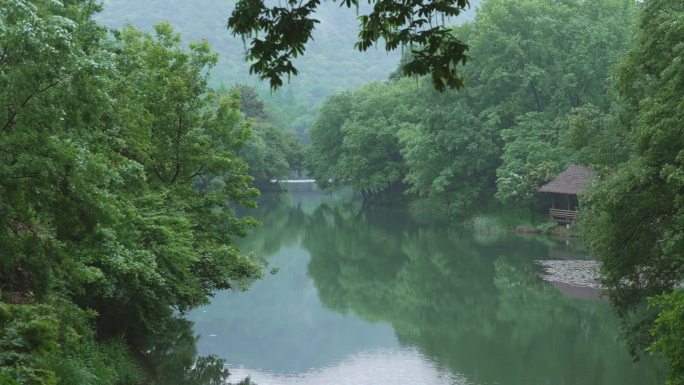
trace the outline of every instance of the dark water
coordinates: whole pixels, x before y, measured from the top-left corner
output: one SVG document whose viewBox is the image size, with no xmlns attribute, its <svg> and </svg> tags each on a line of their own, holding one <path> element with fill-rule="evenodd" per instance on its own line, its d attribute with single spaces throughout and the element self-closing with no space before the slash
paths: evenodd
<svg viewBox="0 0 684 385">
<path fill-rule="evenodd" d="M 196 346 L 201 355 L 213 354 L 226 359 L 234 382 L 249 375 L 257 384 L 410 384 L 595 385 L 663 384 L 662 368 L 649 360 L 633 364 L 623 344 L 617 341 L 618 323 L 606 302 L 574 298 L 541 280 L 534 260 L 581 255 L 581 251 L 561 241 L 507 234 L 483 235 L 452 229 L 433 219 L 411 217 L 405 210 L 379 209 L 365 210 L 342 199 L 309 193 L 266 196 L 259 209 L 251 213 L 265 224 L 241 244 L 244 251 L 264 257 L 280 271 L 254 283 L 248 292 L 220 292 L 211 304 L 188 315 L 200 337 Z"/>
</svg>

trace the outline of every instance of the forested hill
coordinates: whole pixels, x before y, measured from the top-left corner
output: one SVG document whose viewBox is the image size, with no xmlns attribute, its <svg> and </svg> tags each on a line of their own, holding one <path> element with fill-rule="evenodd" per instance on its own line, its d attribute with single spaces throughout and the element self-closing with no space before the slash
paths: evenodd
<svg viewBox="0 0 684 385">
<path fill-rule="evenodd" d="M 357 25 L 355 9 L 340 9 L 339 4 L 324 3 L 316 17 L 321 21 L 317 29 L 314 42 L 309 46 L 305 55 L 297 60 L 296 64 L 300 71 L 300 76 L 294 77 L 282 92 L 287 93 L 289 89 L 302 101 L 313 104 L 334 91 L 358 86 L 373 80 L 384 80 L 395 67 L 399 57 L 399 52 L 386 53 L 384 48 L 361 53 L 354 49 Z M 249 66 L 243 59 L 244 43 L 237 37 L 233 37 L 226 27 L 227 19 L 235 3 L 222 0 L 197 0 L 192 2 L 177 0 L 155 0 L 142 2 L 131 0 L 108 0 L 99 18 L 105 25 L 116 28 L 128 23 L 147 30 L 156 23 L 167 20 L 188 40 L 207 39 L 220 57 L 220 61 L 212 74 L 212 84 L 223 83 L 230 85 L 236 82 L 247 82 L 253 85 L 259 85 L 255 76 L 247 77 Z"/>
<path fill-rule="evenodd" d="M 358 87 L 373 80 L 385 80 L 395 68 L 401 55 L 399 51 L 388 53 L 381 47 L 361 53 L 354 48 L 358 28 L 356 9 L 340 8 L 340 3 L 324 2 L 315 16 L 320 22 L 314 35 L 314 41 L 308 46 L 306 54 L 294 63 L 300 71 L 299 75 L 291 79 L 289 84 L 272 96 L 272 100 L 286 109 L 289 104 L 292 111 L 293 103 L 299 103 L 306 107 L 312 107 L 328 95 L 336 91 Z M 253 85 L 262 91 L 262 96 L 268 96 L 268 85 L 260 82 L 253 76 L 248 75 L 249 64 L 243 59 L 244 45 L 239 38 L 233 37 L 226 27 L 228 17 L 234 6 L 235 1 L 215 0 L 149 0 L 145 1 L 127 0 L 107 0 L 104 4 L 104 11 L 96 17 L 105 25 L 116 28 L 128 23 L 149 31 L 156 22 L 169 21 L 188 41 L 207 39 L 215 52 L 220 53 L 219 63 L 212 72 L 211 85 L 223 84 L 230 86 L 237 82 Z M 471 19 L 480 0 L 473 0 L 471 10 L 462 16 L 462 20 Z M 290 119 L 295 119 L 297 115 L 306 114 L 307 108 L 300 108 L 298 112 L 290 111 L 286 112 Z M 358 12 L 363 14 L 363 6 Z"/>
</svg>

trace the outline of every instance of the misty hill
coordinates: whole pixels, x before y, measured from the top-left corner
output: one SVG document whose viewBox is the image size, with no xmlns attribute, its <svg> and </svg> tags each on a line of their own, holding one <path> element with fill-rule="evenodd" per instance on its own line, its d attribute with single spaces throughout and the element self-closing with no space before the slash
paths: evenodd
<svg viewBox="0 0 684 385">
<path fill-rule="evenodd" d="M 316 17 L 321 21 L 317 28 L 314 42 L 310 44 L 304 57 L 299 58 L 296 64 L 300 71 L 300 75 L 292 79 L 288 88 L 303 100 L 313 104 L 334 91 L 356 87 L 373 80 L 386 79 L 398 62 L 400 52 L 387 53 L 381 48 L 362 53 L 354 49 L 357 28 L 356 11 L 352 9 L 340 9 L 338 4 L 325 3 Z M 186 40 L 207 39 L 220 55 L 220 62 L 213 73 L 212 84 L 224 83 L 228 85 L 239 82 L 265 87 L 253 76 L 249 76 L 249 64 L 245 62 L 243 57 L 244 45 L 240 39 L 232 36 L 225 26 L 234 3 L 220 0 L 195 0 L 191 2 L 178 0 L 154 0 L 148 1 L 110 0 L 105 3 L 104 11 L 99 20 L 108 26 L 116 28 L 128 23 L 149 31 L 156 22 L 167 21 L 174 25 Z"/>
<path fill-rule="evenodd" d="M 308 46 L 306 54 L 297 60 L 296 64 L 300 71 L 300 75 L 292 79 L 288 88 L 304 100 L 315 103 L 334 91 L 357 87 L 370 81 L 385 79 L 396 66 L 400 55 L 398 51 L 387 53 L 382 46 L 362 53 L 353 48 L 358 30 L 357 13 L 355 9 L 340 8 L 339 4 L 326 2 L 321 5 L 316 17 L 320 22 L 317 27 L 313 42 Z M 249 64 L 243 60 L 244 45 L 240 39 L 232 36 L 226 27 L 227 19 L 234 5 L 234 1 L 214 0 L 194 0 L 190 2 L 179 0 L 150 0 L 146 1 L 124 0 L 107 0 L 104 4 L 104 12 L 97 18 L 107 26 L 116 28 L 128 23 L 147 30 L 156 23 L 167 20 L 188 40 L 207 39 L 220 55 L 220 62 L 213 74 L 213 83 L 233 84 L 238 81 L 256 85 L 260 82 L 248 74 Z"/>
<path fill-rule="evenodd" d="M 118 28 L 127 23 L 149 31 L 154 24 L 168 20 L 187 41 L 206 39 L 220 56 L 219 63 L 212 72 L 211 85 L 216 86 L 222 84 L 230 86 L 236 83 L 244 83 L 254 86 L 261 91 L 262 95 L 278 106 L 285 121 L 294 129 L 301 131 L 308 126 L 311 119 L 311 108 L 327 96 L 337 91 L 355 88 L 374 80 L 385 80 L 396 67 L 401 54 L 400 50 L 387 53 L 382 46 L 361 53 L 354 48 L 358 30 L 357 13 L 363 13 L 369 6 L 364 4 L 359 10 L 343 8 L 338 3 L 324 2 L 315 16 L 319 21 L 314 36 L 314 41 L 308 45 L 306 53 L 295 62 L 300 73 L 274 95 L 269 95 L 268 85 L 249 75 L 249 65 L 243 58 L 244 44 L 240 39 L 232 36 L 225 26 L 236 1 L 214 0 L 195 0 L 191 1 L 175 0 L 107 0 L 104 4 L 104 11 L 98 17 L 99 21 L 111 28 Z M 475 0 L 471 10 L 461 18 L 467 20 L 473 17 L 474 10 L 481 1 Z"/>
</svg>

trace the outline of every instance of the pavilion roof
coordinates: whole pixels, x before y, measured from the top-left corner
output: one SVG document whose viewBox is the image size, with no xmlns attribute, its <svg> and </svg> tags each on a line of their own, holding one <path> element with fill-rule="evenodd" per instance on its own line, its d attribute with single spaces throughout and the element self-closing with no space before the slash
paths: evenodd
<svg viewBox="0 0 684 385">
<path fill-rule="evenodd" d="M 582 192 L 587 183 L 595 178 L 594 172 L 590 169 L 584 166 L 578 165 L 571 165 L 553 180 L 543 186 L 538 190 L 541 192 L 576 195 Z"/>
</svg>

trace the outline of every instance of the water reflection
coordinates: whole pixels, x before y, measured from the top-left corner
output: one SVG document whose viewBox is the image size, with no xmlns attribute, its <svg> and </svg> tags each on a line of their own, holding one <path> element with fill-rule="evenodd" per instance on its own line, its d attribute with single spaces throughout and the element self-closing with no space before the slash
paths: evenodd
<svg viewBox="0 0 684 385">
<path fill-rule="evenodd" d="M 353 314 L 339 314 L 325 309 L 320 303 L 316 289 L 305 271 L 309 256 L 301 248 L 289 247 L 270 258 L 270 262 L 278 266 L 280 270 L 277 274 L 256 282 L 248 292 L 242 293 L 223 292 L 216 296 L 211 305 L 197 311 L 190 315 L 195 323 L 195 328 L 202 336 L 198 343 L 200 352 L 229 358 L 232 373 L 236 364 L 255 370 L 290 374 L 305 372 L 312 368 L 321 368 L 340 361 L 352 354 L 381 347 L 398 348 L 392 328 L 388 325 L 369 324 Z"/>
<path fill-rule="evenodd" d="M 271 371 L 258 371 L 242 368 L 232 369 L 231 372 L 238 376 L 245 376 L 249 375 L 259 378 L 260 383 L 274 385 L 319 385 L 323 384 L 346 385 L 395 385 L 399 384 L 422 385 L 452 385 L 469 384 L 466 378 L 437 368 L 430 360 L 415 349 L 406 348 L 396 349 L 379 349 L 353 354 L 335 364 L 296 373 L 287 373 Z"/>
<path fill-rule="evenodd" d="M 225 367 L 225 361 L 212 355 L 206 356 L 198 356 L 196 345 L 197 338 L 194 333 L 191 322 L 181 318 L 169 318 L 162 329 L 157 334 L 149 336 L 142 343 L 142 350 L 139 355 L 148 383 L 158 385 L 225 385 L 230 373 Z M 249 379 L 241 381 L 236 385 L 249 385 Z"/>
<path fill-rule="evenodd" d="M 238 211 L 239 215 L 252 215 L 262 224 L 246 239 L 239 240 L 239 246 L 243 251 L 252 253 L 262 257 L 268 257 L 278 252 L 281 248 L 298 243 L 304 227 L 306 216 L 301 199 L 298 203 L 293 200 L 291 194 L 282 193 L 278 194 L 269 194 L 262 197 L 259 203 L 259 209 L 255 210 L 242 209 Z"/>
<path fill-rule="evenodd" d="M 257 281 L 247 293 L 220 293 L 210 305 L 189 315 L 201 337 L 197 346 L 201 354 L 213 354 L 227 358 L 228 366 L 238 377 L 250 375 L 260 384 L 359 384 L 363 383 L 458 384 L 662 384 L 662 370 L 652 362 L 632 364 L 617 336 L 617 322 L 606 303 L 566 297 L 552 285 L 540 280 L 534 261 L 555 253 L 577 253 L 577 246 L 551 240 L 505 234 L 483 237 L 447 229 L 443 225 L 417 224 L 404 211 L 385 209 L 363 211 L 356 205 L 325 197 L 279 194 L 253 214 L 265 224 L 241 245 L 243 249 L 261 255 L 280 268 L 279 274 Z M 400 367 L 412 367 L 408 378 Z"/>
</svg>

